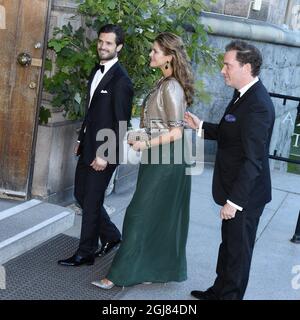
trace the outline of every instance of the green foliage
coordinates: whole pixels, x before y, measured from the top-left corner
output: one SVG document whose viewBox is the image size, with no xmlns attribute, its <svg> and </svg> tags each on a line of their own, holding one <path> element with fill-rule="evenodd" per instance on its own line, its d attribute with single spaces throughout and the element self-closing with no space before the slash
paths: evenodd
<svg viewBox="0 0 300 320">
<path fill-rule="evenodd" d="M 44 107 L 45 106 L 41 106 L 39 112 L 39 124 L 47 124 L 49 119 L 50 117 L 51 119 L 51 113 L 49 109 Z"/>
<path fill-rule="evenodd" d="M 154 70 L 149 67 L 149 53 L 154 39 L 159 32 L 168 31 L 173 32 L 181 36 L 186 44 L 188 53 L 194 64 L 199 67 L 200 72 L 211 71 L 218 67 L 219 55 L 207 45 L 207 34 L 203 26 L 199 22 L 199 13 L 205 8 L 203 0 L 167 0 L 163 1 L 155 0 L 85 0 L 78 5 L 78 13 L 85 18 L 86 29 L 98 31 L 101 26 L 107 23 L 120 24 L 125 32 L 126 36 L 125 45 L 120 54 L 120 60 L 127 70 L 134 84 L 135 91 L 134 112 L 138 113 L 139 107 L 138 102 L 149 90 L 160 76 L 159 70 Z M 56 53 L 56 73 L 50 78 L 45 77 L 45 89 L 54 95 L 52 104 L 55 108 L 63 105 L 68 119 L 78 119 L 83 116 L 86 96 L 86 80 L 93 66 L 98 60 L 96 49 L 96 39 L 89 40 L 84 29 L 73 30 L 70 24 L 59 29 L 55 29 L 54 38 L 49 40 L 49 48 Z M 199 99 L 207 98 L 203 87 L 203 83 L 199 82 L 197 86 Z M 186 32 L 192 27 L 195 32 Z"/>
<path fill-rule="evenodd" d="M 95 44 L 86 38 L 84 28 L 79 28 L 78 30 L 74 31 L 71 25 L 69 24 L 61 29 L 56 28 L 54 31 L 55 38 L 49 40 L 48 47 L 56 53 L 55 67 L 55 74 L 51 77 L 44 76 L 44 89 L 53 95 L 52 106 L 57 108 L 63 106 L 68 119 L 74 120 L 82 118 L 85 108 L 85 100 L 87 81 L 88 76 L 97 59 Z M 46 70 L 52 70 L 52 66 L 47 60 L 46 65 Z"/>
</svg>

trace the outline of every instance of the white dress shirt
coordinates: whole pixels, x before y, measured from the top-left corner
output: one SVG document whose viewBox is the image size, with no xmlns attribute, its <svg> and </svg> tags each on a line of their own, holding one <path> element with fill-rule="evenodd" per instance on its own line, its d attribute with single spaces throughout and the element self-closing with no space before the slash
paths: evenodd
<svg viewBox="0 0 300 320">
<path fill-rule="evenodd" d="M 98 86 L 100 82 L 103 78 L 104 76 L 114 64 L 118 61 L 118 57 L 116 57 L 108 61 L 104 64 L 101 64 L 105 66 L 103 74 L 100 69 L 96 72 L 92 81 L 90 91 L 90 96 L 89 107 L 95 91 Z M 84 128 L 84 133 L 86 130 L 86 128 Z M 81 141 L 77 140 L 78 143 L 81 143 L 79 142 Z"/>
<path fill-rule="evenodd" d="M 104 76 L 114 64 L 118 61 L 118 57 L 116 57 L 111 60 L 107 61 L 105 64 L 101 64 L 105 66 L 105 67 L 103 74 L 99 68 L 95 74 L 91 85 L 90 92 L 90 98 L 89 105 L 90 105 L 93 95 L 100 82 L 103 78 Z"/>
<path fill-rule="evenodd" d="M 237 91 L 241 92 L 240 93 L 240 95 L 234 103 L 236 103 L 254 84 L 260 80 L 258 79 L 260 78 L 256 77 L 252 81 Z M 225 201 L 239 211 L 242 211 L 243 209 L 243 208 L 237 205 L 229 200 Z M 197 134 L 200 138 L 202 135 L 202 130 L 203 122 L 205 122 L 201 120 L 199 124 L 199 126 Z"/>
</svg>

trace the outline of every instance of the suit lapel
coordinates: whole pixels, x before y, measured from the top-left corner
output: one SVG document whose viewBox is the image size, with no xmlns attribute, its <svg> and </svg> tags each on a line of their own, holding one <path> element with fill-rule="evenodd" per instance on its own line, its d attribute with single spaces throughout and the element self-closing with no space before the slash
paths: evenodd
<svg viewBox="0 0 300 320">
<path fill-rule="evenodd" d="M 114 75 L 117 69 L 120 67 L 118 62 L 116 62 L 109 70 L 104 76 L 98 85 L 95 91 L 92 99 L 93 99 L 100 94 L 101 94 L 101 90 L 110 82 Z"/>
<path fill-rule="evenodd" d="M 236 101 L 238 94 L 238 92 L 235 88 L 234 92 L 233 97 L 229 104 L 228 105 L 225 110 L 225 114 L 228 113 L 229 109 L 233 106 L 235 101 Z"/>
<path fill-rule="evenodd" d="M 90 100 L 90 95 L 91 85 L 95 75 L 98 69 L 96 66 L 92 69 L 90 76 L 88 80 L 87 88 L 87 92 L 86 109 L 86 114 L 88 109 L 89 108 Z"/>
<path fill-rule="evenodd" d="M 240 105 L 245 98 L 245 96 L 247 92 L 234 103 L 234 100 L 233 103 L 230 105 L 229 106 L 227 110 L 226 109 L 226 114 L 231 113 Z"/>
<path fill-rule="evenodd" d="M 236 102 L 237 103 L 230 103 L 226 110 L 225 114 L 231 113 L 235 111 L 247 98 L 250 94 L 256 90 L 260 85 L 260 80 L 257 82 L 246 91 Z"/>
</svg>

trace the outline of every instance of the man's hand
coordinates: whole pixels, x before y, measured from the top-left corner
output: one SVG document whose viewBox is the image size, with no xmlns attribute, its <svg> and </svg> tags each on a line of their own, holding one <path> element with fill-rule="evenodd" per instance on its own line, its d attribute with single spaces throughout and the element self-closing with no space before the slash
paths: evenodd
<svg viewBox="0 0 300 320">
<path fill-rule="evenodd" d="M 220 211 L 220 215 L 221 219 L 225 219 L 226 220 L 234 218 L 236 213 L 237 209 L 230 205 L 231 204 L 226 203 L 221 209 Z"/>
<path fill-rule="evenodd" d="M 145 141 L 128 141 L 128 145 L 129 144 L 132 146 L 133 150 L 138 151 L 142 151 L 146 149 L 147 148 L 146 143 Z"/>
<path fill-rule="evenodd" d="M 97 156 L 96 157 L 94 160 L 90 165 L 94 170 L 99 171 L 103 171 L 107 166 L 108 162 Z"/>
<path fill-rule="evenodd" d="M 184 119 L 187 125 L 193 129 L 198 129 L 200 124 L 200 122 L 201 120 L 195 115 L 189 112 L 185 112 Z"/>
</svg>

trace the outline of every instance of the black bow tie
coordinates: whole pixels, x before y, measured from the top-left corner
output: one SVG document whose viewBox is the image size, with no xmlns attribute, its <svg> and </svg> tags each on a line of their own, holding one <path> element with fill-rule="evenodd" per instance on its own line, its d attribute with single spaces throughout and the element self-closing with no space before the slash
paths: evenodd
<svg viewBox="0 0 300 320">
<path fill-rule="evenodd" d="M 104 73 L 105 67 L 105 65 L 97 64 L 96 65 L 96 69 L 101 71 L 101 73 Z"/>
</svg>

